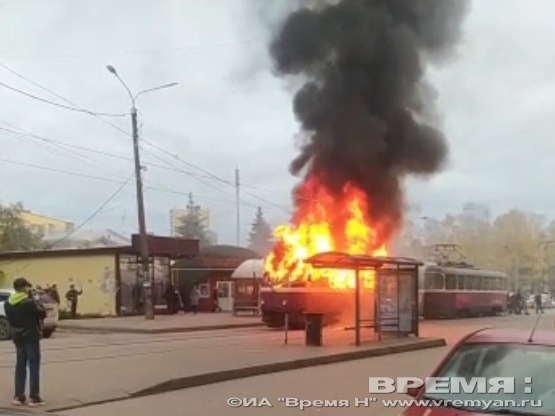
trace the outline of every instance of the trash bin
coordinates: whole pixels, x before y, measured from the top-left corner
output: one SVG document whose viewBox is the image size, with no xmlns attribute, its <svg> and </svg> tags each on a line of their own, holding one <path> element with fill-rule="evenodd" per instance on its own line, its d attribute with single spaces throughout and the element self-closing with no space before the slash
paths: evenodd
<svg viewBox="0 0 555 416">
<path fill-rule="evenodd" d="M 322 346 L 323 322 L 324 314 L 320 313 L 305 313 L 306 324 L 305 329 L 305 344 L 308 346 Z"/>
</svg>

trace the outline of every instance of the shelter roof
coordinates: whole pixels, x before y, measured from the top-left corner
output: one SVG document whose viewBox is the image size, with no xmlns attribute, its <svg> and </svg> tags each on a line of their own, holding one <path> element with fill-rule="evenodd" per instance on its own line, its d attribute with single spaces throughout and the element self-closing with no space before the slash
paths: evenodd
<svg viewBox="0 0 555 416">
<path fill-rule="evenodd" d="M 379 256 L 357 255 L 352 255 L 348 253 L 333 251 L 328 252 L 319 253 L 305 260 L 305 262 L 316 268 L 355 269 L 357 268 L 362 269 L 379 268 L 385 266 L 393 266 L 404 267 L 402 266 L 416 267 L 422 265 L 423 263 L 415 259 L 404 257 L 391 257 Z"/>
</svg>

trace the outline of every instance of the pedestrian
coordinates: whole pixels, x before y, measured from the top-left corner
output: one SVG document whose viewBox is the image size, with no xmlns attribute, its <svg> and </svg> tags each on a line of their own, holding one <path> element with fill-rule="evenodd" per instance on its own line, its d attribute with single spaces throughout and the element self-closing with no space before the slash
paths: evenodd
<svg viewBox="0 0 555 416">
<path fill-rule="evenodd" d="M 537 293 L 535 296 L 535 302 L 536 310 L 536 314 L 543 314 L 544 312 L 542 304 L 542 297 L 540 293 Z"/>
<path fill-rule="evenodd" d="M 41 353 L 40 345 L 41 335 L 41 322 L 46 318 L 46 312 L 33 298 L 31 294 L 31 284 L 23 277 L 14 279 L 13 286 L 15 291 L 5 304 L 5 313 L 12 331 L 12 336 L 16 349 L 15 382 L 15 392 L 13 402 L 17 407 L 26 404 L 32 407 L 46 405 L 40 394 L 40 375 Z M 25 393 L 26 388 L 27 366 L 29 370 L 29 402 Z"/>
<path fill-rule="evenodd" d="M 178 309 L 177 308 L 178 306 L 175 301 L 175 289 L 172 284 L 169 284 L 165 292 L 164 296 L 169 314 L 173 314 L 177 313 Z"/>
<path fill-rule="evenodd" d="M 525 300 L 520 290 L 521 289 L 518 289 L 515 295 L 514 299 L 515 309 L 515 313 L 519 315 L 522 314 L 522 311 L 525 304 Z"/>
<path fill-rule="evenodd" d="M 190 300 L 191 308 L 193 312 L 193 314 L 197 314 L 200 297 L 200 293 L 197 287 L 198 286 L 194 286 L 190 294 Z"/>
<path fill-rule="evenodd" d="M 83 293 L 82 289 L 78 290 L 76 289 L 74 284 L 71 284 L 69 289 L 65 296 L 67 301 L 69 302 L 70 306 L 71 319 L 77 319 L 77 313 L 78 299 Z"/>
<path fill-rule="evenodd" d="M 49 293 L 53 300 L 59 305 L 60 305 L 61 301 L 59 293 L 57 286 L 57 284 L 53 284 L 50 288 L 50 289 Z"/>
<path fill-rule="evenodd" d="M 212 297 L 213 305 L 212 311 L 213 313 L 222 311 L 221 307 L 219 305 L 219 293 L 217 289 L 218 288 L 215 288 L 212 293 Z"/>
</svg>

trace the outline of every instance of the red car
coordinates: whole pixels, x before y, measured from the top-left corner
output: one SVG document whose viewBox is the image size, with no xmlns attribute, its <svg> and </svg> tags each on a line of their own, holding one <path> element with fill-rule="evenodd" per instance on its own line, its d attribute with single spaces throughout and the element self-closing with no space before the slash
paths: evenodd
<svg viewBox="0 0 555 416">
<path fill-rule="evenodd" d="M 470 334 L 463 338 L 448 354 L 433 373 L 431 377 L 459 377 L 467 380 L 472 377 L 483 377 L 489 380 L 496 377 L 514 377 L 514 392 L 467 392 L 431 393 L 424 387 L 408 389 L 408 394 L 416 399 L 414 404 L 403 411 L 402 416 L 439 416 L 492 415 L 498 414 L 523 416 L 555 415 L 555 332 L 538 331 L 531 335 L 532 330 L 524 331 L 497 329 L 485 329 Z M 434 405 L 429 406 L 427 400 L 435 400 Z"/>
</svg>

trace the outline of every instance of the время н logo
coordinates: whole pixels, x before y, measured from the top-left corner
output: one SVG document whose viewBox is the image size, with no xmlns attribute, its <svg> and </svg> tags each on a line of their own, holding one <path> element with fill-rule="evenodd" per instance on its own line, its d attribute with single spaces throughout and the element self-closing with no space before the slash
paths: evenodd
<svg viewBox="0 0 555 416">
<path fill-rule="evenodd" d="M 369 393 L 375 394 L 386 393 L 407 393 L 409 389 L 421 388 L 424 387 L 426 393 L 446 394 L 453 393 L 462 393 L 495 394 L 500 393 L 511 394 L 515 394 L 515 378 L 509 377 L 494 377 L 490 378 L 482 377 L 475 377 L 466 379 L 461 377 L 429 377 L 424 379 L 413 377 L 401 377 L 397 378 L 381 377 L 369 377 Z M 526 387 L 524 393 L 531 393 L 531 387 Z M 530 378 L 526 378 L 525 383 L 531 383 Z"/>
</svg>

